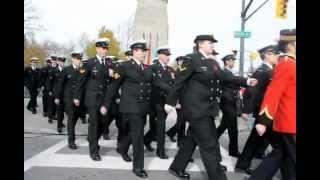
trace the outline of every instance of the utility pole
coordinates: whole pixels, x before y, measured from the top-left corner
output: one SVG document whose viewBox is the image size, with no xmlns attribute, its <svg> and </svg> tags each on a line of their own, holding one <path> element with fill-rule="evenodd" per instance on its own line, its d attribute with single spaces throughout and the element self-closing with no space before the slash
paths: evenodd
<svg viewBox="0 0 320 180">
<path fill-rule="evenodd" d="M 241 37 L 240 42 L 240 69 L 239 74 L 242 78 L 243 75 L 244 65 L 244 48 L 245 38 L 243 37 Z M 245 30 L 245 12 L 244 14 L 245 8 L 245 0 L 242 0 L 241 21 L 241 32 L 244 32 Z"/>
<path fill-rule="evenodd" d="M 242 0 L 241 18 L 241 32 L 244 32 L 245 30 L 245 25 L 248 19 L 253 15 L 270 0 L 266 0 L 255 10 L 247 17 L 246 14 L 253 1 L 254 0 L 250 0 L 246 8 L 246 4 L 245 0 Z M 244 57 L 245 41 L 245 37 L 241 36 L 240 39 L 240 66 L 239 75 L 242 76 L 243 76 L 244 70 Z"/>
</svg>

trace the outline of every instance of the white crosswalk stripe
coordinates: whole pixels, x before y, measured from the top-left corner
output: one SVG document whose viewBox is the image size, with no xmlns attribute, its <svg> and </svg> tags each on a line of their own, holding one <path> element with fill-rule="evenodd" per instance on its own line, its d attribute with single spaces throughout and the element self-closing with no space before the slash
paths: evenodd
<svg viewBox="0 0 320 180">
<path fill-rule="evenodd" d="M 34 166 L 47 167 L 84 168 L 111 169 L 125 169 L 132 170 L 132 163 L 124 162 L 120 156 L 107 156 L 109 155 L 102 156 L 102 161 L 92 161 L 89 156 L 90 155 L 77 154 L 77 150 L 73 151 L 76 154 L 62 154 L 57 152 L 62 149 L 68 145 L 67 140 L 64 140 L 52 146 L 40 153 L 32 157 L 24 162 L 24 171 L 28 170 Z M 145 157 L 145 170 L 167 170 L 173 160 L 173 157 L 165 160 L 161 159 L 157 157 Z M 228 171 L 234 171 L 235 159 L 228 156 L 228 152 L 221 146 L 222 160 L 223 158 L 222 164 L 227 166 Z M 204 171 L 204 168 L 201 159 L 195 159 L 195 163 L 190 163 L 186 171 Z M 99 143 L 101 147 L 108 147 L 115 148 L 117 142 L 114 140 L 105 141 L 107 140 L 100 140 Z M 88 142 L 83 139 L 78 139 L 76 143 L 81 147 L 88 147 Z M 167 143 L 166 149 L 177 149 L 176 143 Z"/>
</svg>

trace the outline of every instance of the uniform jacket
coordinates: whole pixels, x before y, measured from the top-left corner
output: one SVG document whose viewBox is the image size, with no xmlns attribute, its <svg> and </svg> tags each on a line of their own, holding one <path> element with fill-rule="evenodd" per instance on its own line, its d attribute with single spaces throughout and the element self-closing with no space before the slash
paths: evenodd
<svg viewBox="0 0 320 180">
<path fill-rule="evenodd" d="M 39 68 L 37 68 L 34 70 L 33 71 L 31 67 L 26 67 L 24 70 L 24 85 L 30 90 L 36 90 L 41 87 L 41 73 Z"/>
<path fill-rule="evenodd" d="M 272 80 L 269 85 L 265 94 L 261 107 L 260 115 L 265 114 L 269 119 L 273 120 L 273 130 L 279 132 L 296 134 L 296 64 L 295 57 L 290 55 L 284 55 L 279 58 L 277 66 L 275 67 Z"/>
<path fill-rule="evenodd" d="M 156 88 L 160 88 L 168 93 L 170 92 L 171 88 L 166 84 L 159 80 L 159 79 L 149 66 L 143 64 L 144 70 L 132 59 L 119 64 L 118 62 L 117 67 L 114 68 L 113 81 L 108 92 L 104 101 L 104 106 L 109 107 L 119 88 L 121 87 L 120 103 L 119 107 L 119 111 L 123 113 L 129 113 L 144 114 L 148 113 L 150 109 L 151 93 L 152 86 Z"/>
<path fill-rule="evenodd" d="M 182 99 L 182 107 L 185 113 L 186 111 L 186 116 L 192 119 L 200 118 L 204 116 L 216 116 L 219 110 L 218 99 L 221 89 L 220 90 L 221 71 L 220 67 L 218 63 L 212 59 L 206 59 L 201 53 L 196 53 L 187 55 L 190 59 L 184 61 L 175 79 L 174 84 L 173 92 L 168 96 L 167 100 L 167 104 L 175 106 L 180 94 L 183 94 Z"/>
<path fill-rule="evenodd" d="M 159 80 L 166 84 L 172 88 L 175 76 L 175 72 L 174 69 L 168 66 L 166 70 L 163 68 L 160 62 L 156 62 L 156 63 L 151 65 L 150 67 L 153 73 L 157 76 L 158 76 Z M 168 95 L 168 93 L 164 90 L 153 86 L 152 89 L 151 98 L 152 96 L 152 103 L 155 104 L 159 104 L 164 105 L 165 103 L 165 101 Z"/>
<path fill-rule="evenodd" d="M 41 85 L 42 87 L 46 87 L 46 80 L 48 79 L 48 75 L 50 67 L 51 66 L 46 66 L 42 68 L 41 68 L 40 72 L 41 70 Z"/>
<path fill-rule="evenodd" d="M 50 67 L 48 70 L 48 76 L 46 82 L 46 88 L 48 92 L 53 92 L 54 83 L 55 79 L 56 71 L 58 70 L 58 66 L 54 67 Z"/>
<path fill-rule="evenodd" d="M 243 112 L 248 114 L 251 113 L 258 114 L 260 109 L 261 104 L 264 96 L 265 90 L 266 92 L 267 87 L 271 80 L 273 71 L 268 65 L 264 64 L 263 64 L 252 74 L 252 78 L 254 78 L 258 79 L 258 84 L 254 87 L 248 87 L 245 91 L 243 96 L 244 98 L 244 105 Z"/>
<path fill-rule="evenodd" d="M 61 78 L 59 78 L 59 82 L 57 84 L 57 90 L 56 94 L 57 94 L 59 99 L 63 99 L 66 107 L 72 107 L 74 103 L 73 104 L 73 100 L 77 97 L 82 97 L 81 91 L 76 92 L 76 87 L 78 86 L 79 82 L 79 69 L 77 70 L 71 65 L 69 66 L 64 68 L 61 74 Z M 77 95 L 76 93 L 81 93 Z M 80 101 L 83 99 L 79 99 Z"/>
<path fill-rule="evenodd" d="M 229 70 L 225 68 L 222 72 L 222 77 L 225 77 L 223 78 L 228 79 L 228 81 L 224 81 L 221 83 L 222 87 L 222 95 L 220 104 L 221 108 L 221 110 L 225 113 L 229 113 L 234 115 L 235 117 L 237 114 L 237 108 L 236 103 L 237 97 L 239 94 L 240 86 L 247 86 L 247 78 L 236 76 Z"/>
<path fill-rule="evenodd" d="M 103 99 L 108 87 L 109 86 L 111 82 L 111 78 L 110 73 L 112 69 L 112 60 L 107 58 L 106 60 L 106 64 L 104 65 L 100 63 L 97 57 L 95 57 L 90 59 L 83 65 L 83 69 L 81 70 L 80 71 L 80 75 L 79 84 L 76 91 L 77 91 L 76 95 L 78 96 L 77 99 L 78 99 L 82 98 L 79 96 L 84 89 L 85 87 L 85 97 L 84 102 L 87 107 L 100 107 Z"/>
</svg>

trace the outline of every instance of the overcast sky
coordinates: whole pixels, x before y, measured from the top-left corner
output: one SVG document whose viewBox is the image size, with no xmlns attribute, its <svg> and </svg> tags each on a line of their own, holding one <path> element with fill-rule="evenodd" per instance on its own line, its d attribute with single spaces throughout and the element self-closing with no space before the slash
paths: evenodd
<svg viewBox="0 0 320 180">
<path fill-rule="evenodd" d="M 191 52 L 192 42 L 197 34 L 213 33 L 215 37 L 220 42 L 216 44 L 216 50 L 220 53 L 219 58 L 228 53 L 233 49 L 239 49 L 240 40 L 233 37 L 234 31 L 240 30 L 240 18 L 241 4 L 242 0 L 169 0 L 168 4 L 169 38 L 169 45 L 172 49 L 174 57 L 183 54 Z M 31 0 L 32 4 L 40 17 L 39 23 L 47 30 L 36 33 L 35 39 L 39 41 L 50 39 L 60 43 L 64 43 L 75 40 L 84 32 L 88 34 L 91 39 L 96 38 L 98 29 L 104 25 L 111 28 L 115 28 L 121 23 L 125 22 L 134 15 L 137 3 L 136 0 Z M 296 28 L 296 0 L 289 0 L 288 14 L 288 18 L 284 20 L 275 18 L 275 0 L 270 0 L 267 4 L 248 20 L 246 26 L 246 30 L 252 32 L 252 37 L 245 40 L 245 49 L 248 51 L 256 50 L 272 43 L 278 38 L 280 30 L 286 28 Z M 247 13 L 249 14 L 266 0 L 255 0 Z"/>
</svg>

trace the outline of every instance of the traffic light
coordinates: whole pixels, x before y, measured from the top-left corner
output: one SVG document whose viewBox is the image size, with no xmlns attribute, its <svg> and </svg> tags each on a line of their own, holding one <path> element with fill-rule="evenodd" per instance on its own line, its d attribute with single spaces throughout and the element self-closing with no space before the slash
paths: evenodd
<svg viewBox="0 0 320 180">
<path fill-rule="evenodd" d="M 287 17 L 287 13 L 288 1 L 290 0 L 276 0 L 276 16 L 277 18 L 286 19 Z"/>
</svg>

